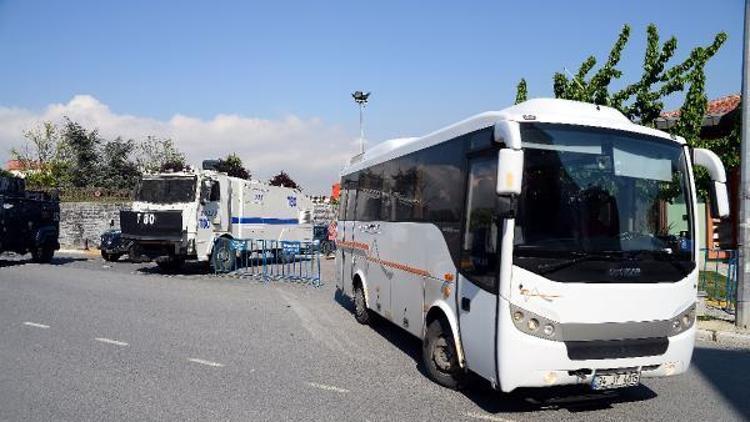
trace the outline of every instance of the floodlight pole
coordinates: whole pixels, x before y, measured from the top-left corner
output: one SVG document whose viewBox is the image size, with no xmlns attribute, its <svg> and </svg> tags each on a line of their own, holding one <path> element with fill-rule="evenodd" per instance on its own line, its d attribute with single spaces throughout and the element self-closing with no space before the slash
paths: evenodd
<svg viewBox="0 0 750 422">
<path fill-rule="evenodd" d="M 737 219 L 739 239 L 738 250 L 739 254 L 738 261 L 738 282 L 736 292 L 736 313 L 735 324 L 741 328 L 750 328 L 750 264 L 748 260 L 750 256 L 750 128 L 750 109 L 748 103 L 750 99 L 750 0 L 746 0 L 744 14 L 743 70 L 742 77 L 741 106 L 741 180 L 739 192 L 740 214 Z"/>
<path fill-rule="evenodd" d="M 367 101 L 363 102 L 358 102 L 359 106 L 359 117 L 360 139 L 360 153 L 364 153 L 364 136 L 363 115 L 364 109 L 366 102 Z"/>
<path fill-rule="evenodd" d="M 359 114 L 360 136 L 360 154 L 364 153 L 364 121 L 363 119 L 364 109 L 366 106 L 371 92 L 355 91 L 352 95 L 355 101 L 359 106 Z"/>
</svg>

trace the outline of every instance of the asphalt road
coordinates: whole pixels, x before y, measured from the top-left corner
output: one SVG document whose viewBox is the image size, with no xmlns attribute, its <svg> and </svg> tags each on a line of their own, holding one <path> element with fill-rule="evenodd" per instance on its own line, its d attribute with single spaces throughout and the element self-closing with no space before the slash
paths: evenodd
<svg viewBox="0 0 750 422">
<path fill-rule="evenodd" d="M 465 392 L 446 390 L 427 380 L 418 362 L 419 342 L 397 328 L 383 324 L 374 329 L 356 324 L 346 302 L 335 298 L 331 260 L 324 264 L 325 285 L 319 288 L 281 282 L 263 283 L 201 274 L 198 266 L 187 276 L 166 276 L 156 273 L 152 264 L 105 264 L 100 258 L 64 254 L 51 265 L 38 265 L 14 258 L 0 258 L 0 420 L 358 420 L 381 421 L 404 420 L 491 420 L 504 421 L 541 420 L 750 420 L 750 351 L 698 345 L 690 373 L 669 379 L 646 380 L 643 386 L 597 397 L 582 388 L 523 390 L 506 396 L 481 385 Z"/>
</svg>

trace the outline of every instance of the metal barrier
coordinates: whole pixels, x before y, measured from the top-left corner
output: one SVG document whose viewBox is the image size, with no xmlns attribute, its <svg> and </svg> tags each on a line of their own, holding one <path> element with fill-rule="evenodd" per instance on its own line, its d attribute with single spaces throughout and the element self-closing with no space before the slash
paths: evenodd
<svg viewBox="0 0 750 422">
<path fill-rule="evenodd" d="M 738 251 L 731 249 L 715 249 L 703 248 L 704 263 L 699 280 L 699 290 L 705 292 L 709 301 L 714 301 L 723 309 L 730 312 L 734 310 L 736 305 L 737 274 L 738 270 Z"/>
<path fill-rule="evenodd" d="M 263 282 L 276 281 L 285 281 L 311 284 L 317 287 L 322 284 L 320 265 L 320 249 L 318 241 L 286 241 L 255 239 L 226 239 L 220 238 L 215 240 L 214 249 L 213 267 L 216 274 L 229 274 L 235 277 L 256 279 Z M 217 265 L 216 260 L 221 251 L 226 251 L 230 254 L 229 259 L 229 265 Z M 221 263 L 226 264 L 227 260 Z"/>
</svg>

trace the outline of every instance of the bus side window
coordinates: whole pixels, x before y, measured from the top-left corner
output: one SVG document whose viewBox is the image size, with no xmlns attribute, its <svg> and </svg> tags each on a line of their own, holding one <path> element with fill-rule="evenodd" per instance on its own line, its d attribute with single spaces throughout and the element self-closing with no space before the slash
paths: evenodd
<svg viewBox="0 0 750 422">
<path fill-rule="evenodd" d="M 465 228 L 462 242 L 460 266 L 461 273 L 481 288 L 493 293 L 497 293 L 497 280 L 499 268 L 499 233 L 498 220 L 495 216 L 496 183 L 497 175 L 497 156 L 474 158 L 470 163 L 467 185 Z"/>
<path fill-rule="evenodd" d="M 380 220 L 383 179 L 383 165 L 376 165 L 361 172 L 357 197 L 356 220 L 365 222 Z"/>
</svg>

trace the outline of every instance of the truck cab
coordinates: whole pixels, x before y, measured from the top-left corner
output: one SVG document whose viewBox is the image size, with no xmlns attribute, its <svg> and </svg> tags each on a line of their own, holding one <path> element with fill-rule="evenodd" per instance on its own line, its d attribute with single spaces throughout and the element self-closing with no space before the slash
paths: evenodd
<svg viewBox="0 0 750 422">
<path fill-rule="evenodd" d="M 153 258 L 164 269 L 176 269 L 186 260 L 211 261 L 214 246 L 220 238 L 224 247 L 228 247 L 227 240 L 238 239 L 310 241 L 312 237 L 312 202 L 297 189 L 266 185 L 258 181 L 239 179 L 209 168 L 199 171 L 164 173 L 144 176 L 138 185 L 131 209 L 121 211 L 122 238 L 135 242 L 136 253 Z"/>
<path fill-rule="evenodd" d="M 25 182 L 23 178 L 8 176 L 0 176 L 0 252 L 14 252 L 20 254 L 31 253 L 33 262 L 47 263 L 51 261 L 55 252 L 60 246 L 58 241 L 59 231 L 59 218 L 60 212 L 58 199 L 54 196 L 44 192 L 29 191 L 25 190 Z"/>
</svg>

